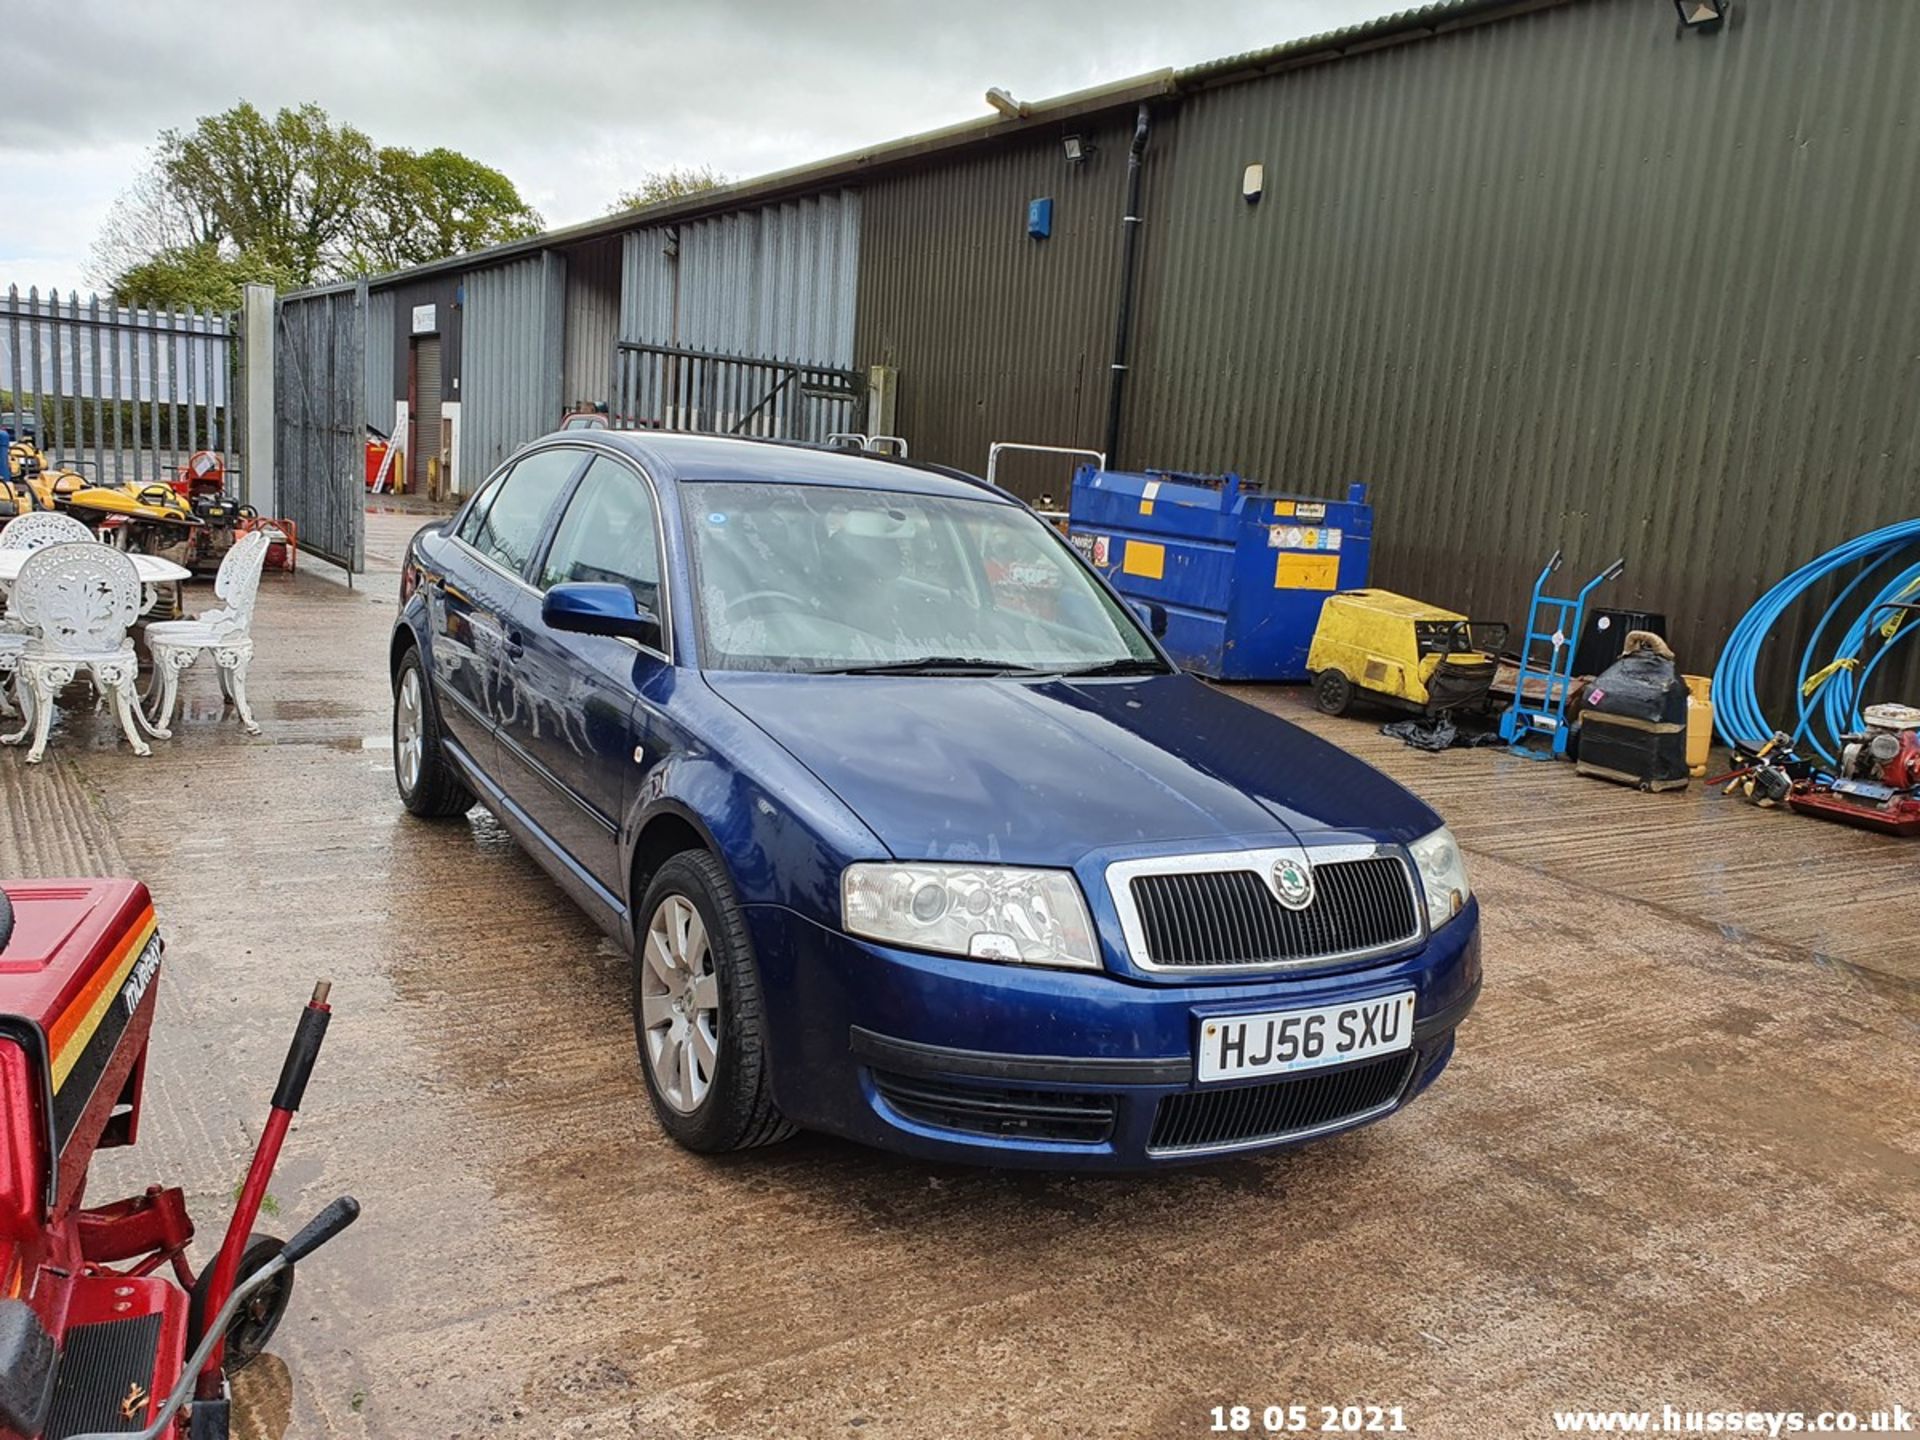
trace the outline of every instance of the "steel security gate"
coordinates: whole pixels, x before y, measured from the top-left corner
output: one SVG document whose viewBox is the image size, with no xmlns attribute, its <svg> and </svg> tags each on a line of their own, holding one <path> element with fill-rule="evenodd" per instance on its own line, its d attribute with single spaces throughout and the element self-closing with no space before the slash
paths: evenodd
<svg viewBox="0 0 1920 1440">
<path fill-rule="evenodd" d="M 83 304 L 75 292 L 66 297 L 10 287 L 0 302 L 0 424 L 17 438 L 32 438 L 54 468 L 76 470 L 99 484 L 156 483 L 177 479 L 188 458 L 199 449 L 214 452 L 232 475 L 231 378 L 237 345 L 226 316 L 196 310 L 170 311 L 117 307 L 92 296 Z"/>
<path fill-rule="evenodd" d="M 364 488 L 367 286 L 361 282 L 281 297 L 276 304 L 274 358 L 276 505 L 279 514 L 297 525 L 300 548 L 353 572 L 365 572 Z"/>
<path fill-rule="evenodd" d="M 825 443 L 831 434 L 864 429 L 866 382 L 860 372 L 834 367 L 727 354 L 622 340 L 614 348 L 614 381 L 610 420 L 613 428 L 654 428 Z"/>
</svg>

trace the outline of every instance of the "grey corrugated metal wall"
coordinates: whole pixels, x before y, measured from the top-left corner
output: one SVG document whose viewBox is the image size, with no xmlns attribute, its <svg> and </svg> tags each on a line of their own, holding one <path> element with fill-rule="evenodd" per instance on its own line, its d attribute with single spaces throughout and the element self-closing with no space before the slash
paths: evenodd
<svg viewBox="0 0 1920 1440">
<path fill-rule="evenodd" d="M 1099 446 L 1104 428 L 1130 117 L 1097 128 L 1073 127 L 1097 146 L 1090 160 L 1072 165 L 1064 158 L 1061 130 L 1047 129 L 930 169 L 878 179 L 866 188 L 863 209 L 856 362 L 900 369 L 895 428 L 909 439 L 913 455 L 982 472 L 993 441 Z M 1000 478 L 1031 499 L 1047 491 L 1063 499 L 1072 469 L 1063 461 L 1014 460 Z M 1044 240 L 1027 236 L 1027 208 L 1034 198 L 1053 199 L 1052 234 Z"/>
<path fill-rule="evenodd" d="M 395 319 L 393 292 L 370 292 L 367 305 L 366 390 L 366 422 L 386 435 L 393 431 L 395 412 L 394 369 L 394 351 L 390 339 L 394 332 Z"/>
<path fill-rule="evenodd" d="M 566 251 L 565 339 L 562 394 L 566 409 L 608 402 L 610 396 L 612 351 L 618 329 L 620 305 L 622 240 L 617 237 L 578 246 Z"/>
<path fill-rule="evenodd" d="M 1376 581 L 1480 613 L 1521 619 L 1533 575 L 1557 545 L 1581 577 L 1623 554 L 1629 567 L 1606 600 L 1668 613 L 1687 668 L 1706 669 L 1733 622 L 1768 585 L 1835 542 L 1915 511 L 1920 454 L 1920 246 L 1913 242 L 1920 177 L 1920 5 L 1780 0 L 1741 5 L 1721 33 L 1677 35 L 1672 7 L 1645 0 L 1596 0 L 1193 96 L 1180 107 L 1176 144 L 1153 152 L 1138 344 L 1121 460 L 1127 464 L 1240 470 L 1314 494 L 1335 494 L 1353 479 L 1374 485 Z M 1267 194 L 1256 207 L 1240 199 L 1242 169 L 1264 162 Z M 901 359 L 906 372 L 944 362 L 919 350 Z"/>
<path fill-rule="evenodd" d="M 521 445 L 556 428 L 561 410 L 562 352 L 565 267 L 559 256 L 550 252 L 470 274 L 466 277 L 459 449 L 459 483 L 463 493 L 470 493 L 484 476 Z"/>
<path fill-rule="evenodd" d="M 626 235 L 622 270 L 621 339 L 844 367 L 852 363 L 862 204 L 859 193 L 843 190 L 678 225 L 634 231 Z"/>
</svg>

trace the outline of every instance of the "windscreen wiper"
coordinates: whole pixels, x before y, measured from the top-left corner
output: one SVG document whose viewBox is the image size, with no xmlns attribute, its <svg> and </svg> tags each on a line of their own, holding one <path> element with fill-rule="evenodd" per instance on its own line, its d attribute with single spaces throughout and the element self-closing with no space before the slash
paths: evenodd
<svg viewBox="0 0 1920 1440">
<path fill-rule="evenodd" d="M 1125 657 L 1082 667 L 1068 667 L 1056 671 L 1064 678 L 1079 678 L 1170 673 L 1168 667 L 1159 660 L 1130 657 Z"/>
<path fill-rule="evenodd" d="M 897 661 L 862 663 L 825 667 L 808 673 L 846 675 L 982 675 L 1001 676 L 1046 673 L 1004 661 L 977 657 L 932 655 Z"/>
</svg>

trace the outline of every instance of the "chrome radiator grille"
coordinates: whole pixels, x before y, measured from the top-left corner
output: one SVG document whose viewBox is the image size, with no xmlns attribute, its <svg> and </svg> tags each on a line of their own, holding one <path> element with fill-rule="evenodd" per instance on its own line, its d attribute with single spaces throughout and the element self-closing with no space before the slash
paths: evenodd
<svg viewBox="0 0 1920 1440">
<path fill-rule="evenodd" d="M 1151 968 L 1288 966 L 1387 949 L 1416 939 L 1421 931 L 1412 876 L 1400 859 L 1389 854 L 1313 863 L 1314 898 L 1304 909 L 1294 910 L 1279 904 L 1261 869 L 1226 868 L 1133 874 L 1127 881 L 1128 897 L 1138 921 L 1135 960 Z"/>
</svg>

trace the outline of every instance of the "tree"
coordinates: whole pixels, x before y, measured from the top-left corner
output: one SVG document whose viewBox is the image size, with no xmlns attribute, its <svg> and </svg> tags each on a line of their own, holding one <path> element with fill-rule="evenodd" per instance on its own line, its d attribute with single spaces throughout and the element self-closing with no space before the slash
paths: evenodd
<svg viewBox="0 0 1920 1440">
<path fill-rule="evenodd" d="M 731 183 L 733 177 L 710 166 L 671 167 L 647 174 L 636 188 L 622 192 L 608 208 L 607 214 L 615 214 L 647 207 L 698 193 Z"/>
<path fill-rule="evenodd" d="M 109 292 L 122 274 L 165 253 L 217 239 L 210 217 L 195 212 L 168 188 L 159 169 L 157 154 L 148 167 L 118 198 L 92 245 L 86 279 L 94 289 Z"/>
<path fill-rule="evenodd" d="M 375 176 L 378 161 L 370 138 L 352 126 L 335 126 L 317 104 L 281 110 L 270 120 L 249 102 L 218 115 L 201 119 L 190 132 L 166 131 L 160 141 L 160 169 L 168 190 L 189 210 L 209 217 L 214 235 L 240 254 L 252 254 L 297 276 L 302 284 L 336 273 L 353 253 L 355 214 Z"/>
<path fill-rule="evenodd" d="M 501 172 L 450 149 L 437 148 L 421 153 L 389 146 L 379 151 L 356 233 L 358 266 L 371 270 L 397 269 L 535 234 L 541 226 L 541 216 L 522 200 L 512 182 Z"/>
<path fill-rule="evenodd" d="M 160 254 L 122 270 L 114 282 L 113 291 L 120 303 L 138 307 L 164 309 L 196 308 L 227 312 L 240 308 L 244 284 L 263 282 L 290 289 L 299 285 L 288 272 L 255 255 L 223 255 L 217 242 L 203 241 L 164 250 Z"/>
<path fill-rule="evenodd" d="M 378 268 L 398 268 L 533 234 L 542 222 L 504 174 L 447 148 L 424 152 L 376 145 L 362 130 L 335 122 L 316 104 L 282 109 L 270 117 L 244 101 L 221 114 L 201 118 L 190 130 L 162 132 L 150 170 L 120 197 L 93 248 L 94 269 L 122 298 L 208 304 L 253 279 L 296 288 Z"/>
</svg>

